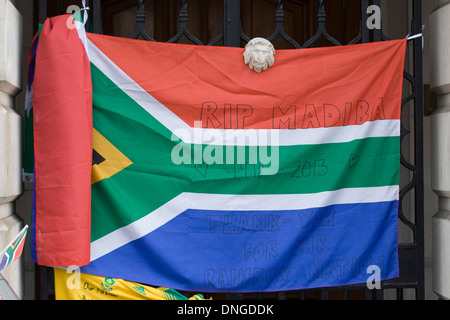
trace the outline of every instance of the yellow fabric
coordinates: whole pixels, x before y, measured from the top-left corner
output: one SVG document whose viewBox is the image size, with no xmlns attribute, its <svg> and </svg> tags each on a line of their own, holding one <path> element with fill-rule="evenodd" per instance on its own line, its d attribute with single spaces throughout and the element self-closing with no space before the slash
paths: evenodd
<svg viewBox="0 0 450 320">
<path fill-rule="evenodd" d="M 117 279 L 87 274 L 74 271 L 71 272 L 64 269 L 54 268 L 55 290 L 55 296 L 56 300 L 205 300 L 200 293 L 188 298 L 175 290 L 161 287 L 153 287 L 133 282 Z"/>
</svg>

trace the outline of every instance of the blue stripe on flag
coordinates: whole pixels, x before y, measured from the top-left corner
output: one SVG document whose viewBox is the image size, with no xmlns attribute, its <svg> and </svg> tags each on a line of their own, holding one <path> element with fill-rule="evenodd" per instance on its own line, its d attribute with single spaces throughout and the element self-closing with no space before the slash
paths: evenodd
<svg viewBox="0 0 450 320">
<path fill-rule="evenodd" d="M 398 201 L 385 202 L 331 205 L 327 207 L 302 210 L 276 211 L 217 211 L 187 210 L 161 227 L 141 238 L 131 242 L 83 267 L 81 272 L 102 275 L 100 270 L 108 270 L 108 276 L 178 289 L 211 292 L 275 291 L 365 283 L 371 274 L 366 273 L 369 265 L 377 265 L 381 271 L 380 280 L 398 277 L 397 234 Z M 148 253 L 143 257 L 142 252 Z"/>
<path fill-rule="evenodd" d="M 30 246 L 32 261 L 37 264 L 38 263 L 36 245 L 36 190 L 36 179 L 33 179 L 33 187 L 34 193 L 33 191 L 32 208 L 32 220 L 31 229 Z M 33 167 L 33 172 L 35 172 L 34 169 Z"/>
<path fill-rule="evenodd" d="M 7 265 L 8 264 L 9 256 L 6 254 L 4 254 L 2 258 L 1 256 L 0 267 L 0 271 L 4 269 Z"/>
<path fill-rule="evenodd" d="M 36 186 L 35 179 L 33 179 L 33 189 L 32 212 L 32 218 L 30 244 L 32 261 L 35 263 L 38 263 L 37 257 L 36 246 Z M 32 92 L 31 88 L 33 87 L 35 70 L 36 64 L 36 57 L 37 49 L 39 41 L 39 37 L 37 37 L 34 45 L 29 67 L 28 68 L 28 75 L 27 84 L 28 92 Z M 34 159 L 33 160 L 33 173 L 35 172 Z M 27 132 L 27 134 L 33 135 L 33 132 Z M 27 115 L 29 115 L 29 109 Z M 33 121 L 33 119 L 30 120 Z"/>
</svg>

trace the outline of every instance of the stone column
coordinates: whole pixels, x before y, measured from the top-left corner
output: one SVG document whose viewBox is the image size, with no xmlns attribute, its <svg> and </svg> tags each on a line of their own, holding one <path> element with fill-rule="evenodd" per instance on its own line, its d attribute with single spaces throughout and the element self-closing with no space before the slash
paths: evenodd
<svg viewBox="0 0 450 320">
<path fill-rule="evenodd" d="M 431 117 L 431 175 L 431 188 L 438 196 L 438 212 L 432 217 L 432 249 L 433 271 L 433 291 L 442 299 L 450 299 L 450 42 L 448 36 L 450 29 L 450 1 L 441 1 L 440 5 L 429 15 L 430 31 L 430 79 L 431 87 L 438 97 L 438 109 Z"/>
<path fill-rule="evenodd" d="M 6 247 L 23 226 L 23 222 L 15 213 L 15 201 L 22 193 L 21 169 L 22 165 L 21 157 L 22 135 L 22 122 L 21 118 L 14 109 L 14 98 L 21 88 L 22 16 L 9 0 L 0 0 L 0 250 Z M 22 258 L 21 258 L 1 272 L 18 297 L 23 297 L 23 275 Z"/>
</svg>

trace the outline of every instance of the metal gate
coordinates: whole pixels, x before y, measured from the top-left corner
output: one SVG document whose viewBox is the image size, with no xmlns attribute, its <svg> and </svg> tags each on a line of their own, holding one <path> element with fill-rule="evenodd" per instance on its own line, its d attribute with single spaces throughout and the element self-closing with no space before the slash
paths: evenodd
<svg viewBox="0 0 450 320">
<path fill-rule="evenodd" d="M 340 287 L 269 293 L 221 294 L 212 296 L 217 299 L 231 299 L 235 300 L 250 299 L 317 299 L 378 299 L 394 298 L 400 300 L 404 298 L 406 291 L 416 299 L 424 300 L 424 217 L 423 162 L 423 94 L 422 71 L 422 38 L 416 38 L 407 45 L 407 55 L 411 57 L 410 68 L 405 68 L 404 77 L 404 90 L 402 102 L 402 114 L 401 141 L 411 139 L 406 150 L 402 142 L 401 159 L 401 184 L 399 213 L 399 227 L 411 235 L 409 241 L 399 242 L 399 254 L 400 278 L 381 282 L 381 289 L 369 290 L 365 284 Z M 176 34 L 167 41 L 177 43 L 182 36 L 194 44 L 203 45 L 218 45 L 238 47 L 245 45 L 250 39 L 243 31 L 242 24 L 246 17 L 241 15 L 241 0 L 223 0 L 223 21 L 217 21 L 221 26 L 221 31 L 207 43 L 203 43 L 188 30 L 188 5 L 190 1 L 182 0 L 176 5 L 178 17 Z M 319 39 L 326 39 L 330 45 L 344 45 L 328 34 L 326 26 L 327 14 L 339 14 L 339 12 L 326 13 L 326 6 L 331 0 L 314 0 L 315 28 L 313 36 L 303 43 L 299 43 L 287 34 L 284 27 L 285 19 L 285 11 L 282 0 L 272 0 L 274 9 L 273 14 L 276 23 L 273 32 L 267 39 L 271 41 L 280 37 L 294 48 L 301 49 L 316 46 Z M 361 6 L 359 24 L 359 32 L 348 44 L 364 43 L 389 40 L 384 34 L 382 28 L 372 27 L 367 22 L 371 15 L 373 8 L 383 10 L 380 0 L 361 0 Z M 103 33 L 102 14 L 102 0 L 87 0 L 85 6 L 89 8 L 89 32 Z M 52 268 L 38 267 L 38 295 L 40 299 L 50 299 L 53 293 Z M 154 41 L 145 28 L 146 19 L 145 0 L 138 0 L 136 7 L 136 29 L 130 37 Z M 39 0 L 38 15 L 40 24 L 44 21 L 53 5 L 59 8 L 58 14 L 65 13 L 67 2 L 63 0 Z M 406 0 L 412 10 L 410 34 L 422 33 L 421 8 L 421 0 Z M 77 1 L 79 6 L 82 7 L 82 1 Z M 294 20 L 303 19 L 295 16 Z"/>
</svg>

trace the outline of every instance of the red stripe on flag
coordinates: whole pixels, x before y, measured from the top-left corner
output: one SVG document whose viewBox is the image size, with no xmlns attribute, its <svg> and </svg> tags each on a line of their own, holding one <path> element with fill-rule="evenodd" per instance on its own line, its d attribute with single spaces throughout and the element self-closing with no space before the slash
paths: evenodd
<svg viewBox="0 0 450 320">
<path fill-rule="evenodd" d="M 36 200 L 36 249 L 38 263 L 43 265 L 62 266 L 88 264 L 90 259 L 90 201 L 92 150 L 92 91 L 89 61 L 76 29 L 67 28 L 67 15 L 47 19 L 44 24 L 40 36 L 36 59 L 36 68 L 33 97 L 34 107 L 34 116 Z"/>
<path fill-rule="evenodd" d="M 243 48 L 224 48 L 141 41 L 94 34 L 88 34 L 88 38 L 114 63 L 138 84 L 190 126 L 194 127 L 196 121 L 201 121 L 204 128 L 228 129 L 295 129 L 357 125 L 368 121 L 400 119 L 398 98 L 401 88 L 403 63 L 406 40 L 400 40 L 326 48 L 316 48 L 300 50 L 276 50 L 274 66 L 258 74 L 244 64 Z M 387 77 L 378 77 L 381 67 Z"/>
</svg>

